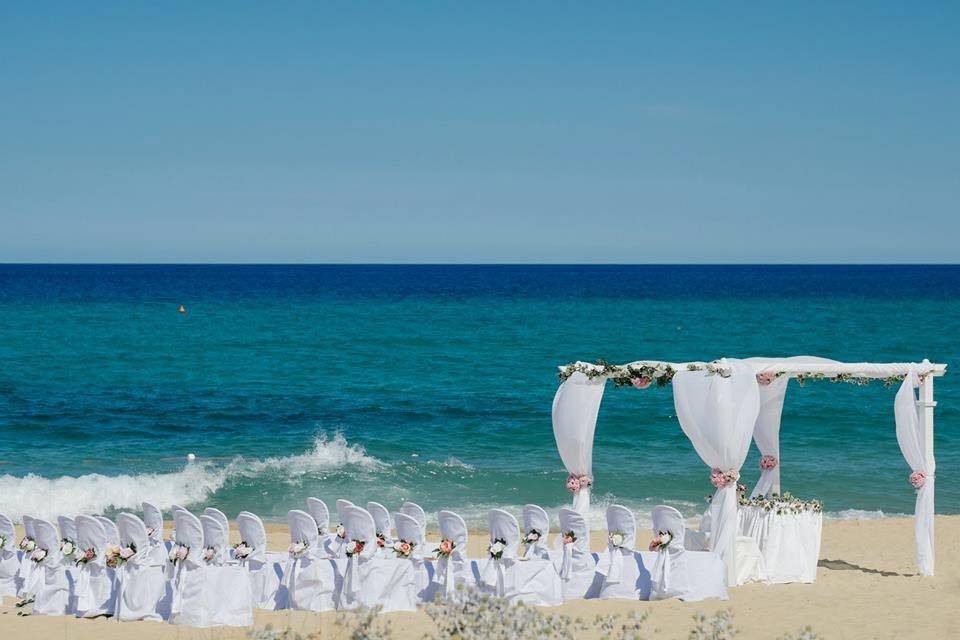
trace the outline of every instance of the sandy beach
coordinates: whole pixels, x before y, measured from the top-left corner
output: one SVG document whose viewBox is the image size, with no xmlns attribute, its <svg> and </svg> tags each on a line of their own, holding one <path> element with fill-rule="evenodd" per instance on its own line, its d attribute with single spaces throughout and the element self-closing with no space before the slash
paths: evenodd
<svg viewBox="0 0 960 640">
<path fill-rule="evenodd" d="M 937 575 L 929 579 L 914 575 L 913 520 L 909 518 L 825 522 L 820 564 L 816 584 L 763 585 L 755 584 L 731 589 L 729 601 L 693 602 L 572 601 L 549 611 L 590 620 L 598 614 L 626 614 L 636 611 L 649 611 L 647 630 L 657 630 L 656 638 L 687 638 L 694 614 L 730 610 L 740 638 L 772 640 L 808 625 L 829 640 L 934 638 L 939 639 L 960 637 L 960 624 L 952 613 L 960 602 L 960 516 L 936 516 Z M 136 637 L 140 640 L 239 638 L 246 637 L 247 629 L 195 629 L 159 623 L 119 623 L 109 620 L 80 620 L 63 617 L 18 616 L 13 598 L 5 598 L 0 609 L 0 638 L 107 640 Z M 344 631 L 335 625 L 336 613 L 277 612 L 255 611 L 255 627 L 291 628 L 302 633 L 320 631 L 325 638 L 344 637 Z M 434 626 L 424 612 L 387 614 L 383 618 L 391 621 L 395 638 L 414 640 L 434 632 Z M 284 524 L 267 524 L 271 548 L 282 549 L 286 544 Z M 471 537 L 471 555 L 479 555 L 483 548 L 482 534 Z M 604 535 L 601 531 L 592 537 L 593 547 L 602 546 Z"/>
</svg>

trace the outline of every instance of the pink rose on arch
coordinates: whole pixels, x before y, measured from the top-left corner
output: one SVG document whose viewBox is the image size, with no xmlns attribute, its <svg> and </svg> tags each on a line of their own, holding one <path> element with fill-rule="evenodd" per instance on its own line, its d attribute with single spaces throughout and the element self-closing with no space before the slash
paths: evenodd
<svg viewBox="0 0 960 640">
<path fill-rule="evenodd" d="M 571 492 L 575 492 L 580 490 L 581 486 L 579 477 L 573 474 L 567 476 L 565 483 L 566 489 Z"/>
<path fill-rule="evenodd" d="M 581 489 L 590 487 L 594 483 L 591 477 L 587 475 L 580 475 L 578 479 Z"/>
<path fill-rule="evenodd" d="M 763 372 L 756 374 L 756 380 L 760 386 L 769 386 L 776 378 L 776 374 L 772 372 Z"/>
<path fill-rule="evenodd" d="M 914 471 L 909 475 L 908 480 L 914 488 L 919 489 L 924 485 L 926 476 L 924 472 L 920 471 Z"/>
<path fill-rule="evenodd" d="M 738 477 L 738 473 L 734 470 L 723 471 L 718 468 L 711 469 L 710 482 L 718 489 L 724 487 L 736 481 Z"/>
<path fill-rule="evenodd" d="M 632 386 L 638 389 L 644 389 L 650 386 L 652 379 L 646 376 L 639 376 L 633 377 L 630 381 Z"/>
<path fill-rule="evenodd" d="M 762 470 L 771 470 L 775 468 L 778 464 L 778 460 L 775 456 L 769 455 L 764 455 L 760 458 L 759 465 Z"/>
</svg>

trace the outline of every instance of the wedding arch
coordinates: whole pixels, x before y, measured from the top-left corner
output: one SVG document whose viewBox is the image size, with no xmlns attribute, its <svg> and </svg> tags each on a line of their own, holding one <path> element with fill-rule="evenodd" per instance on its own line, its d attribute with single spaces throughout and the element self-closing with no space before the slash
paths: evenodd
<svg viewBox="0 0 960 640">
<path fill-rule="evenodd" d="M 727 566 L 728 580 L 732 585 L 736 571 L 734 556 L 738 502 L 735 485 L 753 439 L 761 454 L 761 476 L 753 490 L 752 496 L 780 493 L 779 434 L 782 408 L 789 381 L 825 380 L 863 385 L 879 380 L 890 386 L 900 384 L 893 403 L 898 444 L 911 471 L 907 480 L 916 489 L 915 518 L 916 561 L 919 575 L 934 575 L 934 495 L 935 463 L 933 443 L 934 378 L 945 374 L 946 366 L 924 360 L 919 363 L 847 363 L 811 356 L 780 358 L 721 359 L 709 362 L 670 362 L 655 360 L 640 360 L 624 364 L 576 362 L 559 367 L 561 383 L 553 399 L 552 420 L 557 449 L 568 472 L 567 488 L 574 492 L 573 507 L 585 514 L 589 507 L 592 478 L 592 455 L 596 420 L 607 379 L 616 385 L 642 388 L 672 384 L 677 420 L 699 456 L 710 470 L 710 480 L 716 488 L 710 507 L 711 548 L 721 556 Z"/>
</svg>

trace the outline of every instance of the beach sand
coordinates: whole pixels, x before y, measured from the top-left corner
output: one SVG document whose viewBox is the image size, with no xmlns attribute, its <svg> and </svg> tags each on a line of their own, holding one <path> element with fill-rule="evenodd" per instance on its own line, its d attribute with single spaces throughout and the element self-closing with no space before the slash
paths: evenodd
<svg viewBox="0 0 960 640">
<path fill-rule="evenodd" d="M 955 615 L 960 602 L 960 516 L 936 516 L 937 576 L 923 579 L 914 574 L 913 521 L 910 517 L 872 520 L 829 521 L 824 524 L 820 566 L 815 584 L 763 585 L 754 584 L 731 589 L 729 601 L 694 602 L 572 601 L 546 611 L 592 620 L 597 614 L 650 612 L 646 629 L 660 631 L 654 637 L 685 639 L 693 625 L 692 615 L 730 610 L 740 638 L 771 640 L 809 625 L 826 640 L 868 639 L 960 638 L 960 624 Z M 17 616 L 13 598 L 5 598 L 0 609 L 0 640 L 39 639 L 102 640 L 134 638 L 140 640 L 244 638 L 247 629 L 195 629 L 160 623 L 119 623 L 109 620 L 79 620 L 67 617 Z M 301 633 L 321 631 L 323 639 L 346 636 L 335 624 L 337 613 L 275 612 L 255 611 L 255 627 L 292 628 Z M 418 640 L 435 629 L 424 612 L 387 614 L 381 617 L 391 621 L 395 639 Z M 267 524 L 270 546 L 279 550 L 286 547 L 285 525 Z M 480 556 L 485 542 L 480 533 L 471 537 L 471 555 Z M 606 538 L 600 531 L 592 537 L 593 547 L 600 548 Z M 641 541 L 648 532 L 638 532 Z M 599 637 L 596 632 L 582 637 Z"/>
</svg>

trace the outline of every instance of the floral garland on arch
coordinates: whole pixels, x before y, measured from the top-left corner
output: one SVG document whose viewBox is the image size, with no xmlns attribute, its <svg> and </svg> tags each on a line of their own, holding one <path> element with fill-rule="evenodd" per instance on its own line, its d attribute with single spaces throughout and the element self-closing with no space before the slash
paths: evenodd
<svg viewBox="0 0 960 640">
<path fill-rule="evenodd" d="M 605 377 L 613 381 L 616 387 L 628 386 L 639 389 L 644 389 L 655 383 L 657 387 L 663 387 L 671 382 L 677 370 L 672 364 L 664 362 L 644 361 L 622 365 L 612 364 L 600 358 L 594 363 L 575 362 L 561 367 L 558 376 L 561 383 L 578 371 L 590 379 Z M 800 372 L 793 374 L 801 388 L 808 381 L 826 380 L 832 383 L 848 383 L 864 387 L 876 379 L 845 373 L 829 375 L 818 372 Z M 689 371 L 703 371 L 708 375 L 731 376 L 731 370 L 719 361 L 711 362 L 687 363 L 684 368 Z M 758 385 L 767 386 L 786 373 L 782 372 L 759 372 L 757 376 Z M 887 388 L 903 381 L 905 374 L 879 378 Z M 927 374 L 918 374 L 921 382 Z"/>
<path fill-rule="evenodd" d="M 583 474 L 576 474 L 570 473 L 565 480 L 565 487 L 569 492 L 574 493 L 582 489 L 585 489 L 591 487 L 593 483 L 593 479 L 589 475 Z"/>
</svg>

